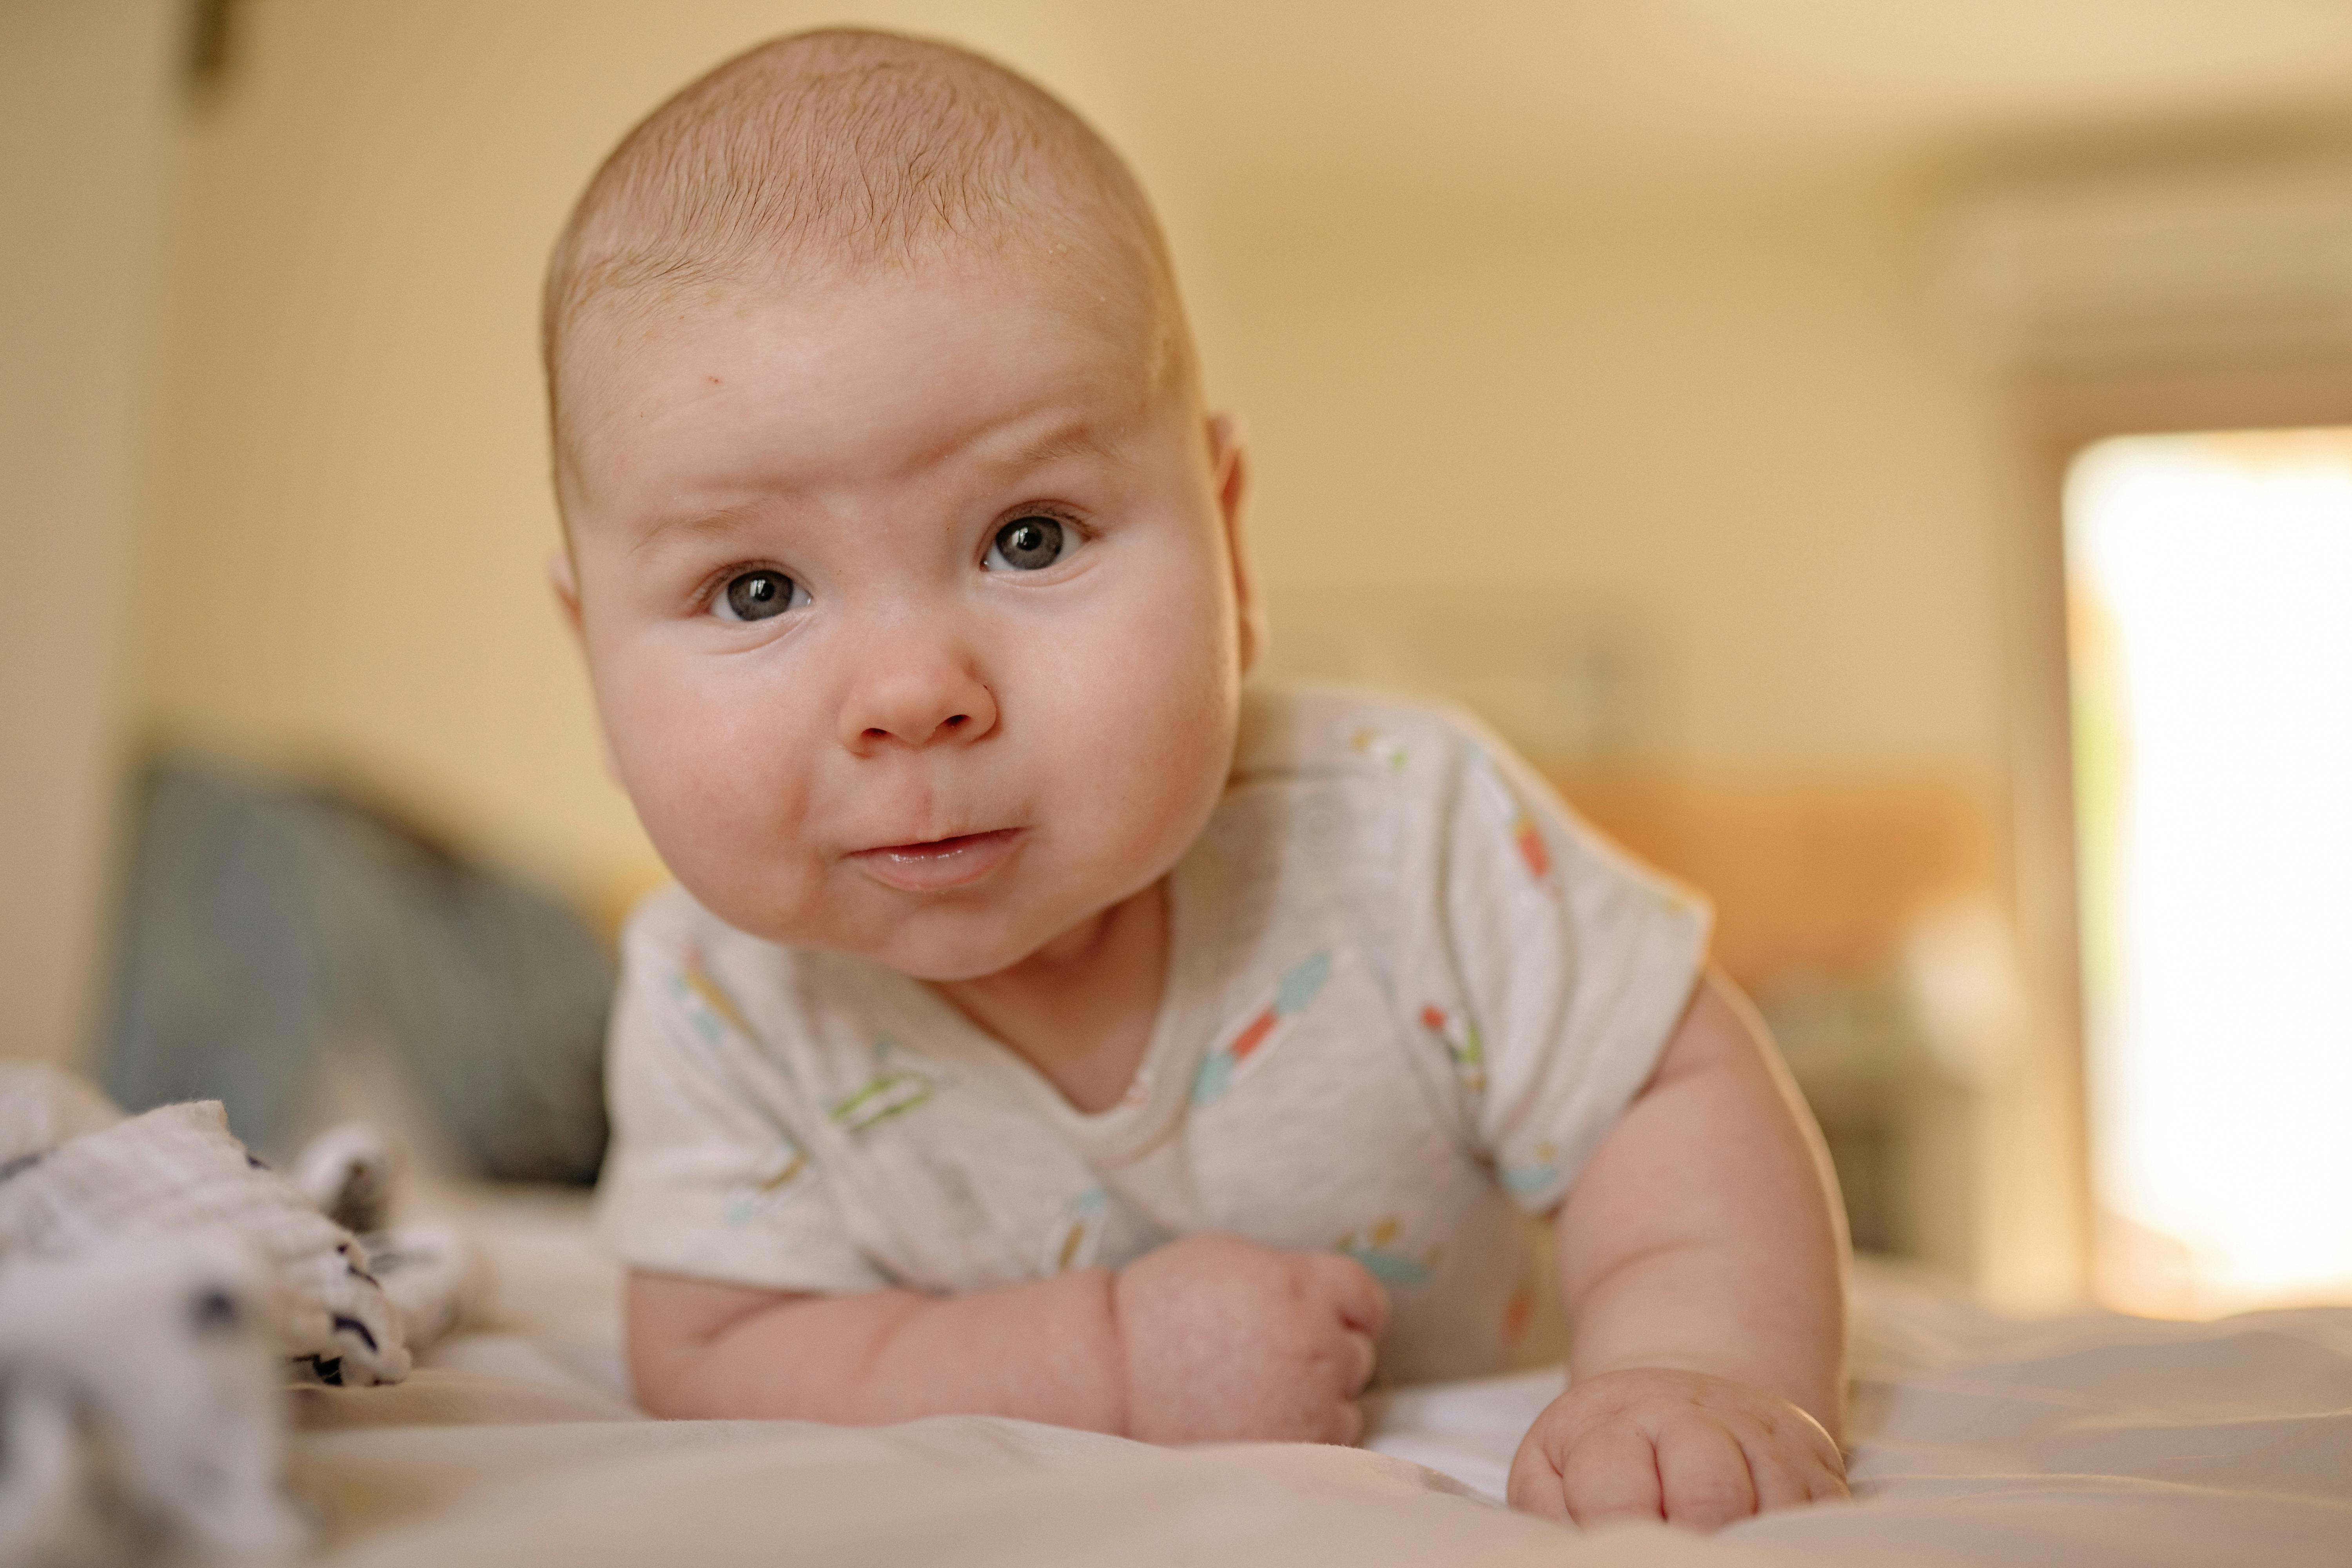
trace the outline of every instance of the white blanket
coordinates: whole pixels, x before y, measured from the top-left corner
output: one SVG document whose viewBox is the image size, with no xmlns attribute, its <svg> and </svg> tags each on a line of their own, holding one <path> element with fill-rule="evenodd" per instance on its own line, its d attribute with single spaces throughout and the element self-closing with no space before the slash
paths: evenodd
<svg viewBox="0 0 2352 1568">
<path fill-rule="evenodd" d="M 327 1511 L 327 1562 L 338 1564 L 751 1563 L 1258 1564 L 1870 1564 L 1876 1568 L 2007 1564 L 2352 1564 L 2352 1309 L 2265 1314 L 2206 1324 L 2158 1323 L 2098 1313 L 2028 1324 L 2000 1320 L 1900 1273 L 1866 1268 L 1856 1292 L 1854 1503 L 1767 1515 L 1706 1540 L 1655 1525 L 1578 1535 L 1489 1502 L 1521 1428 L 1559 1384 L 1552 1373 L 1406 1390 L 1390 1398 L 1369 1452 L 1276 1445 L 1177 1452 L 1018 1422 L 949 1417 L 875 1430 L 790 1423 L 658 1423 L 628 1405 L 617 1358 L 617 1275 L 591 1248 L 579 1201 L 547 1194 L 445 1194 L 444 1210 L 478 1237 L 498 1275 L 499 1321 L 439 1347 L 399 1388 L 301 1390 L 294 1479 Z"/>
</svg>

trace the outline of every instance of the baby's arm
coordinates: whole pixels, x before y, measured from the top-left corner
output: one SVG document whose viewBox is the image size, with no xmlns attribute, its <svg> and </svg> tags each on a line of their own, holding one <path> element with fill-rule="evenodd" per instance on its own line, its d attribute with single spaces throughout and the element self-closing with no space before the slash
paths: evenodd
<svg viewBox="0 0 2352 1568">
<path fill-rule="evenodd" d="M 1273 1250 L 1229 1237 L 1202 1235 L 1162 1247 L 1118 1272 L 1085 1269 L 1021 1286 L 947 1298 L 894 1289 L 844 1296 L 790 1295 L 655 1273 L 634 1273 L 627 1294 L 630 1364 L 639 1399 L 657 1415 L 796 1418 L 878 1425 L 941 1413 L 996 1414 L 1164 1442 L 1258 1439 L 1354 1442 L 1364 1419 L 1355 1401 L 1371 1373 L 1372 1345 L 1388 1312 L 1381 1287 L 1350 1258 Z"/>
<path fill-rule="evenodd" d="M 1708 1530 L 1760 1510 L 1847 1494 L 1837 1442 L 1842 1404 L 1845 1244 L 1832 1178 L 1802 1104 L 1733 987 L 1712 973 L 1703 980 L 1651 1079 L 1578 1179 L 1556 1220 L 1560 1281 L 1572 1324 L 1571 1386 L 1530 1428 L 1512 1466 L 1508 1494 L 1514 1506 L 1584 1524 L 1614 1518 L 1661 1519 Z"/>
</svg>

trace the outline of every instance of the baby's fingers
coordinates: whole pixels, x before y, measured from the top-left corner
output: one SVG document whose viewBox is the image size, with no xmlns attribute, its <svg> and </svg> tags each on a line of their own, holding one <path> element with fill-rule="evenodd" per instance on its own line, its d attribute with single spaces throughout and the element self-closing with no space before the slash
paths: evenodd
<svg viewBox="0 0 2352 1568">
<path fill-rule="evenodd" d="M 1507 1477 L 1506 1498 L 1508 1507 L 1563 1523 L 1570 1522 L 1560 1472 L 1544 1447 L 1541 1423 L 1521 1441 Z"/>
<path fill-rule="evenodd" d="M 1307 1265 L 1320 1289 L 1349 1330 L 1376 1338 L 1384 1331 L 1391 1312 L 1387 1290 L 1369 1270 L 1351 1258 L 1337 1255 L 1307 1255 Z"/>
<path fill-rule="evenodd" d="M 1728 1430 L 1708 1419 L 1685 1420 L 1675 1423 L 1661 1436 L 1657 1448 L 1657 1467 L 1664 1517 L 1668 1522 L 1707 1532 L 1758 1511 L 1759 1488 L 1752 1477 L 1749 1458 Z"/>
<path fill-rule="evenodd" d="M 1759 1512 L 1820 1500 L 1849 1497 L 1842 1457 L 1823 1434 L 1815 1441 L 1787 1442 L 1778 1431 L 1745 1442 L 1749 1471 L 1755 1483 Z"/>
<path fill-rule="evenodd" d="M 1561 1488 L 1570 1517 L 1579 1525 L 1587 1528 L 1607 1521 L 1623 1520 L 1656 1521 L 1661 1517 L 1663 1505 L 1658 1459 L 1650 1439 L 1637 1428 L 1627 1425 L 1604 1425 L 1578 1438 L 1561 1470 Z"/>
<path fill-rule="evenodd" d="M 1376 1347 L 1369 1335 L 1341 1331 L 1339 1354 L 1326 1359 L 1327 1375 L 1337 1379 L 1326 1384 L 1326 1411 L 1319 1430 L 1309 1434 L 1310 1440 L 1352 1447 L 1362 1441 L 1368 1421 L 1359 1399 L 1370 1380 L 1377 1360 Z"/>
</svg>

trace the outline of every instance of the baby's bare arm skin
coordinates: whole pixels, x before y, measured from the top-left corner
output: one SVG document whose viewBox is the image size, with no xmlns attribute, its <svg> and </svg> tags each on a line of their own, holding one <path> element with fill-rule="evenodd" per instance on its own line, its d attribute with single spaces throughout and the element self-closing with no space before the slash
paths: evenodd
<svg viewBox="0 0 2352 1568">
<path fill-rule="evenodd" d="M 1517 1508 L 1584 1525 L 1617 1519 L 1659 1519 L 1707 1531 L 1757 1511 L 1847 1494 L 1840 1449 L 1846 1244 L 1833 1180 L 1812 1121 L 1736 989 L 1713 973 L 1703 979 L 1654 1075 L 1577 1181 L 1556 1219 L 1560 1279 L 1572 1326 L 1571 1386 L 1527 1433 L 1510 1470 L 1509 1500 Z"/>
<path fill-rule="evenodd" d="M 641 1271 L 631 1276 L 627 1304 L 630 1365 L 639 1400 L 655 1415 L 685 1417 L 793 1417 L 845 1424 L 883 1424 L 944 1413 L 998 1414 L 1167 1443 L 1253 1439 L 1354 1443 L 1364 1423 L 1357 1399 L 1371 1372 L 1373 1341 L 1386 1321 L 1387 1300 L 1380 1285 L 1351 1258 L 1275 1250 L 1226 1236 L 1199 1236 L 1164 1246 L 1120 1271 L 1082 1270 L 1027 1285 L 948 1298 L 894 1289 L 845 1296 L 795 1296 Z"/>
</svg>

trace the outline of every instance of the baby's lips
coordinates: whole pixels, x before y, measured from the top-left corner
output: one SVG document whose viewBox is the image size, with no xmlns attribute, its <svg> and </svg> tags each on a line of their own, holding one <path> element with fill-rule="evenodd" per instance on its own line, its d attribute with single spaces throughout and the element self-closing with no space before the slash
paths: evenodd
<svg viewBox="0 0 2352 1568">
<path fill-rule="evenodd" d="M 918 893 L 941 891 L 970 886 L 994 872 L 1012 856 L 1018 845 L 1022 829 L 1007 828 L 919 843 L 885 846 L 856 852 L 848 858 L 879 883 L 897 890 Z"/>
</svg>

